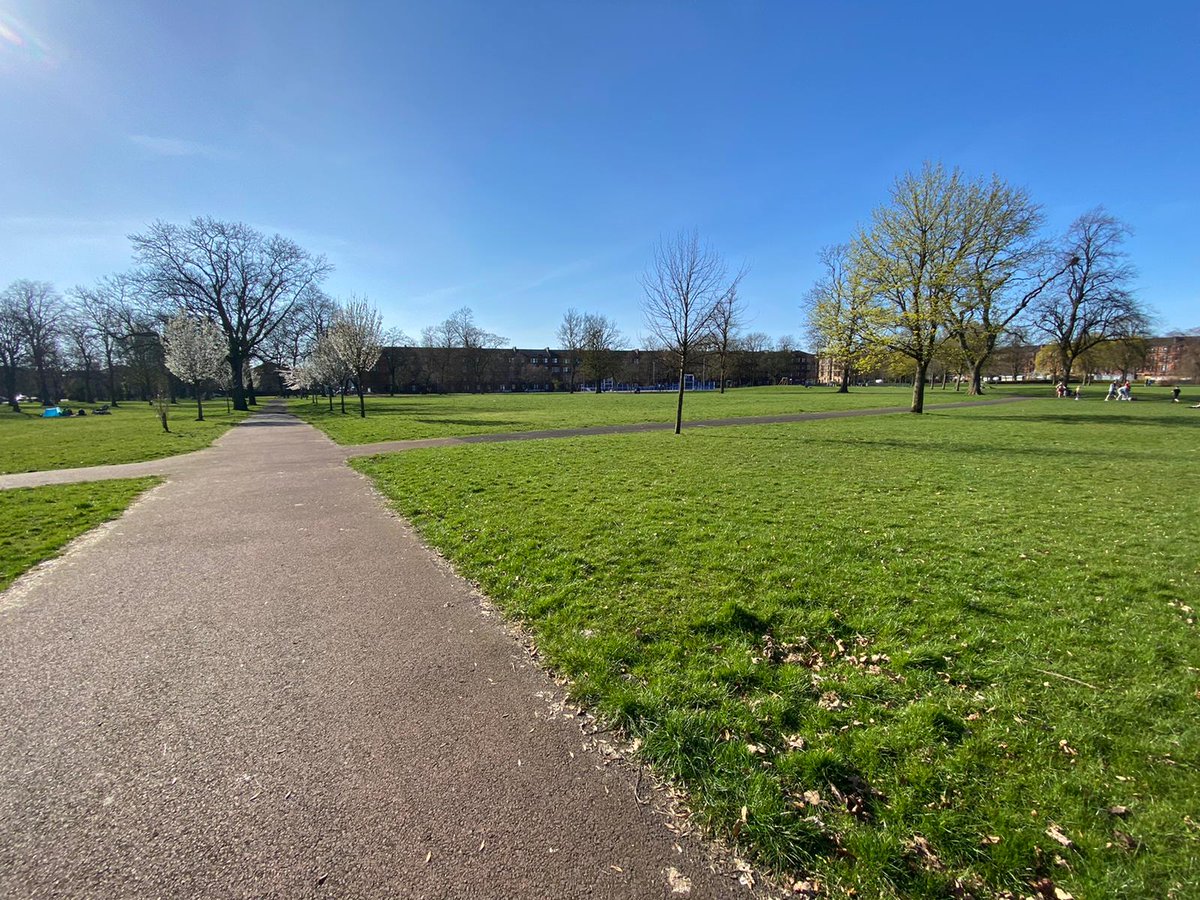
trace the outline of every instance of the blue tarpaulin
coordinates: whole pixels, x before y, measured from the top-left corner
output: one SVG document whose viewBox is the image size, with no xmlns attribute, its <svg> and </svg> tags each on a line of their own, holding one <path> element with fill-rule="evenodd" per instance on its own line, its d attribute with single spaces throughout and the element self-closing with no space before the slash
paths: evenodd
<svg viewBox="0 0 1200 900">
<path fill-rule="evenodd" d="M 42 417 L 60 417 L 62 413 L 61 409 L 57 407 L 50 407 L 45 409 L 42 414 Z"/>
</svg>

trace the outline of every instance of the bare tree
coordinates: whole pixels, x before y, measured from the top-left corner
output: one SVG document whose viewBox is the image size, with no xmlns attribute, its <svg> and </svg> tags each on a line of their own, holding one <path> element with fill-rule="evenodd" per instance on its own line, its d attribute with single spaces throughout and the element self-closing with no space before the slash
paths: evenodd
<svg viewBox="0 0 1200 900">
<path fill-rule="evenodd" d="M 75 310 L 71 310 L 63 320 L 62 332 L 71 364 L 78 369 L 81 375 L 84 402 L 91 403 L 93 399 L 93 382 L 101 350 L 100 338 L 94 325 L 88 317 L 81 315 Z"/>
<path fill-rule="evenodd" d="M 487 331 L 475 323 L 473 311 L 468 307 L 462 307 L 451 315 L 442 326 L 448 336 L 452 346 L 461 347 L 462 369 L 461 373 L 469 390 L 480 390 L 485 380 L 491 357 L 490 351 L 506 344 L 506 338 Z"/>
<path fill-rule="evenodd" d="M 1059 252 L 1066 275 L 1060 287 L 1043 295 L 1034 312 L 1033 325 L 1046 336 L 1058 355 L 1059 369 L 1064 383 L 1069 383 L 1075 361 L 1088 350 L 1106 342 L 1135 336 L 1144 331 L 1149 321 L 1146 313 L 1129 288 L 1135 273 L 1122 246 L 1130 229 L 1099 207 L 1079 216 L 1062 240 Z"/>
<path fill-rule="evenodd" d="M 353 378 L 360 405 L 360 416 L 365 418 L 364 380 L 366 375 L 378 361 L 382 342 L 382 319 L 377 309 L 365 298 L 352 297 L 341 305 L 333 319 L 326 338 L 334 354 L 341 362 L 344 371 Z"/>
<path fill-rule="evenodd" d="M 312 256 L 290 240 L 277 235 L 268 237 L 241 223 L 227 223 L 208 218 L 196 218 L 182 227 L 157 220 L 143 233 L 130 236 L 140 268 L 137 278 L 146 291 L 163 304 L 185 308 L 191 314 L 218 322 L 227 340 L 235 409 L 247 410 L 247 389 L 242 376 L 243 367 L 301 299 L 324 279 L 332 269 L 323 256 Z"/>
<path fill-rule="evenodd" d="M 736 350 L 739 330 L 744 323 L 745 313 L 744 306 L 739 297 L 738 286 L 745 273 L 745 269 L 735 277 L 733 282 L 721 297 L 717 304 L 713 315 L 710 341 L 713 353 L 717 356 L 720 387 L 720 394 L 725 392 L 731 354 Z"/>
<path fill-rule="evenodd" d="M 412 339 L 399 328 L 390 328 L 383 334 L 382 339 L 381 357 L 387 370 L 389 395 L 394 395 L 397 387 L 397 374 L 404 365 L 407 357 L 406 349 L 412 345 Z"/>
<path fill-rule="evenodd" d="M 561 349 L 566 352 L 568 358 L 566 363 L 569 391 L 574 394 L 576 373 L 584 338 L 584 315 L 573 307 L 565 312 L 561 323 L 557 331 L 557 338 Z"/>
<path fill-rule="evenodd" d="M 650 336 L 670 354 L 678 375 L 678 389 L 675 434 L 681 433 L 685 380 L 689 364 L 710 333 L 717 305 L 731 287 L 724 262 L 716 251 L 701 243 L 697 232 L 693 230 L 660 240 L 654 249 L 652 263 L 641 279 L 644 294 L 643 313 Z"/>
<path fill-rule="evenodd" d="M 209 319 L 192 319 L 185 312 L 180 312 L 166 324 L 164 337 L 165 365 L 170 372 L 194 390 L 198 412 L 197 421 L 204 421 L 202 401 L 203 383 L 217 379 L 228 364 L 226 352 L 227 346 L 221 329 Z"/>
<path fill-rule="evenodd" d="M 808 293 L 804 302 L 806 325 L 810 346 L 819 356 L 829 360 L 831 367 L 839 370 L 839 393 L 848 393 L 852 375 L 857 370 L 868 369 L 879 364 L 883 356 L 878 338 L 885 321 L 883 310 L 877 305 L 860 272 L 856 269 L 848 244 L 825 247 L 818 256 L 825 274 Z"/>
<path fill-rule="evenodd" d="M 15 296 L 10 296 L 7 291 L 0 295 L 0 366 L 3 370 L 5 394 L 9 405 L 13 412 L 20 413 L 18 375 L 19 369 L 27 363 L 28 345 L 22 321 L 22 310 Z"/>
<path fill-rule="evenodd" d="M 604 380 L 612 376 L 617 366 L 617 346 L 621 339 L 621 333 L 612 319 L 597 313 L 586 313 L 582 318 L 582 337 L 580 351 L 584 375 L 595 382 L 597 394 L 601 394 Z"/>
<path fill-rule="evenodd" d="M 970 371 L 969 395 L 982 394 L 982 373 L 1002 334 L 1022 316 L 1033 301 L 1065 273 L 1067 265 L 1056 259 L 1038 233 L 1043 220 L 1040 207 L 1033 203 L 1024 189 L 1013 187 L 994 176 L 989 183 L 976 182 L 967 186 L 967 200 L 975 240 L 965 257 L 959 288 L 947 310 L 947 326 L 957 346 L 955 357 Z"/>
<path fill-rule="evenodd" d="M 764 357 L 771 344 L 771 337 L 764 332 L 756 331 L 741 336 L 737 342 L 735 361 L 739 377 L 753 385 L 758 383 L 764 376 Z"/>
<path fill-rule="evenodd" d="M 51 396 L 51 368 L 57 357 L 57 343 L 59 339 L 59 329 L 65 308 L 61 298 L 50 283 L 23 279 L 13 282 L 4 293 L 5 307 L 15 309 L 18 323 L 23 332 L 27 356 L 34 369 L 38 384 L 39 396 L 43 406 L 54 406 L 58 399 Z"/>
<path fill-rule="evenodd" d="M 119 406 L 120 394 L 117 377 L 117 367 L 121 360 L 127 335 L 125 325 L 129 318 L 127 311 L 133 306 L 135 286 L 129 276 L 122 274 L 104 277 L 91 287 L 77 286 L 72 292 L 74 299 L 74 315 L 89 322 L 97 338 L 105 367 L 109 402 L 114 408 Z"/>
</svg>

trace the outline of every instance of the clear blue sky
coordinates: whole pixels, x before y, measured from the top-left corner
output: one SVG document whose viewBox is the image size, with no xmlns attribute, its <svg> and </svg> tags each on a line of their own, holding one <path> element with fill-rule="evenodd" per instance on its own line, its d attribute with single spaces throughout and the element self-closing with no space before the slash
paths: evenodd
<svg viewBox="0 0 1200 900">
<path fill-rule="evenodd" d="M 0 0 L 0 286 L 16 278 L 48 279 L 63 289 L 130 266 L 128 235 L 157 217 L 176 222 L 204 214 L 281 232 L 335 263 L 330 292 L 366 294 L 383 309 L 387 322 L 413 334 L 467 304 L 481 324 L 522 346 L 545 346 L 568 305 L 610 314 L 634 346 L 642 330 L 638 278 L 659 235 L 695 225 L 730 261 L 753 267 L 744 289 L 756 330 L 801 336 L 799 301 L 816 276 L 815 254 L 823 245 L 847 239 L 902 171 L 933 159 L 1025 186 L 1045 208 L 1052 231 L 1099 203 L 1136 229 L 1129 244 L 1142 298 L 1157 312 L 1161 330 L 1200 325 L 1200 3 L 875 3 L 430 0 L 418 3 L 132 2 L 128 0 Z"/>
</svg>

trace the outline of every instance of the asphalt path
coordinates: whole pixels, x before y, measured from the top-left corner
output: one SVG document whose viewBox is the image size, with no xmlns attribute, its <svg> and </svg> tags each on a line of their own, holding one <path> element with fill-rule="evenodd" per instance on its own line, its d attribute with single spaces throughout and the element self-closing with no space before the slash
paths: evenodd
<svg viewBox="0 0 1200 900">
<path fill-rule="evenodd" d="M 154 475 L 173 476 L 184 475 L 196 468 L 204 469 L 213 454 L 220 452 L 221 438 L 213 447 L 173 457 L 134 463 L 0 475 L 0 489 L 27 487 Z M 673 422 L 648 422 L 559 429 L 388 441 L 338 447 L 343 459 L 383 453 L 468 444 L 553 439 L 672 430 Z M 685 422 L 686 429 L 793 423 L 828 419 L 862 417 L 908 413 L 909 406 L 897 406 L 761 416 L 726 418 Z M 929 411 L 1014 403 L 1030 398 L 1018 396 L 944 403 L 929 407 Z"/>
<path fill-rule="evenodd" d="M 561 712 L 559 691 L 475 594 L 390 513 L 365 479 L 343 465 L 348 451 L 276 407 L 233 428 L 213 447 L 153 470 L 170 476 L 123 515 L 0 597 L 0 897 L 276 897 L 569 898 L 746 897 L 734 871 L 701 840 L 671 831 L 663 794 L 649 790 L 631 768 L 599 751 L 582 718 Z"/>
</svg>

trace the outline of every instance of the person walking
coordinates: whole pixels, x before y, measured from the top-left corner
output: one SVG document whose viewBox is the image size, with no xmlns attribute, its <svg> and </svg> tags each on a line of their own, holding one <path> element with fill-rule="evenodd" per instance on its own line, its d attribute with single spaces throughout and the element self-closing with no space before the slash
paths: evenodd
<svg viewBox="0 0 1200 900">
<path fill-rule="evenodd" d="M 1172 388 L 1172 402 L 1176 403 L 1180 403 L 1180 398 L 1181 388 L 1177 385 Z"/>
<path fill-rule="evenodd" d="M 1118 389 L 1116 381 L 1111 381 L 1107 393 L 1104 399 L 1106 403 L 1110 400 L 1115 400 L 1118 396 Z"/>
</svg>

